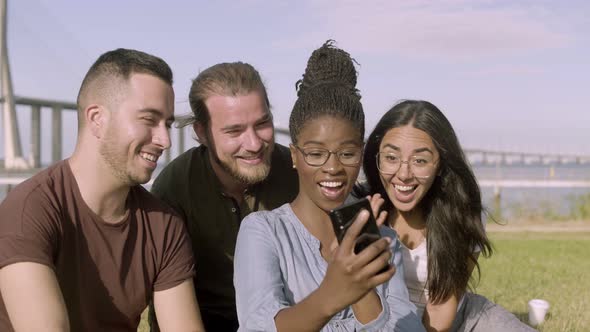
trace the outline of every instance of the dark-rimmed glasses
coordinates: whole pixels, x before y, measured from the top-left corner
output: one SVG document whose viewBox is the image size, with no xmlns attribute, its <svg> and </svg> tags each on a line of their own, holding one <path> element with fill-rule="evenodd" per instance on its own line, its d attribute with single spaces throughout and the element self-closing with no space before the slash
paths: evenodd
<svg viewBox="0 0 590 332">
<path fill-rule="evenodd" d="M 322 166 L 327 162 L 331 154 L 334 154 L 342 165 L 347 166 L 355 166 L 359 165 L 362 159 L 362 155 L 363 149 L 359 147 L 348 147 L 332 151 L 327 149 L 312 147 L 304 148 L 294 145 L 302 154 L 304 156 L 304 160 L 308 165 L 317 167 Z"/>
</svg>

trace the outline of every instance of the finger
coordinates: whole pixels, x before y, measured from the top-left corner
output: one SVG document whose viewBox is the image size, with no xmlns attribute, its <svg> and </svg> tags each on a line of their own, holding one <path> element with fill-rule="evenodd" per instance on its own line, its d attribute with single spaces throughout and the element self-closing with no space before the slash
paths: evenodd
<svg viewBox="0 0 590 332">
<path fill-rule="evenodd" d="M 334 239 L 330 245 L 329 250 L 332 254 L 332 258 L 333 257 L 335 252 L 338 247 L 338 242 L 336 238 L 334 238 Z"/>
<path fill-rule="evenodd" d="M 368 279 L 380 273 L 380 272 L 383 268 L 387 268 L 389 271 L 389 267 L 392 256 L 391 250 L 385 250 L 362 268 L 360 271 L 362 276 Z M 382 274 L 386 272 L 381 272 Z"/>
<path fill-rule="evenodd" d="M 369 217 L 369 211 L 365 210 L 366 209 L 362 209 L 357 215 L 354 222 L 352 224 L 348 229 L 345 234 L 340 245 L 341 249 L 348 253 L 353 251 L 355 241 Z"/>
<path fill-rule="evenodd" d="M 390 265 L 389 269 L 386 271 L 382 273 L 377 274 L 370 278 L 368 281 L 369 286 L 373 288 L 378 286 L 388 281 L 395 275 L 396 271 L 396 269 L 394 265 Z"/>
<path fill-rule="evenodd" d="M 386 221 L 387 219 L 387 215 L 388 215 L 387 211 L 381 211 L 381 212 L 378 217 L 376 221 L 378 227 L 382 226 Z"/>
<path fill-rule="evenodd" d="M 390 247 L 391 239 L 388 237 L 384 237 L 372 243 L 367 247 L 359 253 L 357 255 L 354 262 L 354 266 L 360 269 L 364 267 L 375 259 L 380 255 L 385 252 L 390 252 Z"/>
<path fill-rule="evenodd" d="M 369 200 L 372 210 L 374 216 L 377 216 L 381 207 L 384 203 L 385 201 L 378 192 L 375 194 L 367 197 Z"/>
</svg>

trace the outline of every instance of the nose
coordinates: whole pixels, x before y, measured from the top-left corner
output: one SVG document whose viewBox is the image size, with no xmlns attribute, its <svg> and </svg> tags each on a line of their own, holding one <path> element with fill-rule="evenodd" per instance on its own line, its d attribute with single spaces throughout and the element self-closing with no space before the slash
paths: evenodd
<svg viewBox="0 0 590 332">
<path fill-rule="evenodd" d="M 258 152 L 262 149 L 263 145 L 263 140 L 262 140 L 254 129 L 250 129 L 245 132 L 244 149 L 250 152 L 254 152 L 254 153 Z"/>
<path fill-rule="evenodd" d="M 159 146 L 164 150 L 169 149 L 171 146 L 171 141 L 170 137 L 169 128 L 164 125 L 162 126 L 158 126 L 153 136 L 153 142 Z"/>
<path fill-rule="evenodd" d="M 322 171 L 329 173 L 337 173 L 343 166 L 340 161 L 339 161 L 337 156 L 336 153 L 330 153 L 326 162 L 322 167 Z"/>
<path fill-rule="evenodd" d="M 401 181 L 409 179 L 412 177 L 410 167 L 409 162 L 405 161 L 407 162 L 402 162 L 399 169 L 397 173 L 397 176 Z"/>
</svg>

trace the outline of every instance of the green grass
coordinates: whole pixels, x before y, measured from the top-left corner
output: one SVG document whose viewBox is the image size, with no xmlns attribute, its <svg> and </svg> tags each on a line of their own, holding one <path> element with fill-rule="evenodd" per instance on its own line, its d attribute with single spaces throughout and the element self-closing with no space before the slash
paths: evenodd
<svg viewBox="0 0 590 332">
<path fill-rule="evenodd" d="M 541 298 L 549 301 L 551 308 L 544 324 L 538 327 L 541 332 L 564 331 L 578 332 L 590 330 L 590 260 L 587 253 L 590 247 L 590 233 L 528 233 L 489 233 L 496 251 L 490 259 L 480 258 L 482 274 L 481 279 L 476 288 L 476 292 L 501 305 L 515 314 L 524 322 L 528 322 L 528 313 L 527 302 L 534 298 Z M 147 332 L 147 316 L 144 315 L 138 331 Z"/>
<path fill-rule="evenodd" d="M 541 298 L 549 301 L 551 306 L 545 323 L 538 327 L 539 331 L 547 332 L 554 331 L 588 331 L 590 324 L 590 260 L 587 255 L 590 244 L 590 233 L 490 233 L 496 251 L 490 259 L 480 259 L 482 278 L 476 289 L 477 293 L 483 295 L 514 313 L 524 322 L 528 321 L 527 301 L 534 298 Z"/>
</svg>

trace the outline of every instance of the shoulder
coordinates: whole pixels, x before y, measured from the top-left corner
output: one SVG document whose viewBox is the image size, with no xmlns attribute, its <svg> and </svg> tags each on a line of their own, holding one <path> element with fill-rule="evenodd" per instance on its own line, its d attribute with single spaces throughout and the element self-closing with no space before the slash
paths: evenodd
<svg viewBox="0 0 590 332">
<path fill-rule="evenodd" d="M 131 195 L 132 195 L 138 210 L 141 215 L 145 215 L 152 219 L 163 220 L 166 224 L 175 223 L 183 223 L 182 219 L 178 213 L 163 200 L 149 192 L 143 187 L 138 185 L 131 189 Z"/>
<path fill-rule="evenodd" d="M 198 169 L 203 169 L 202 164 L 205 164 L 201 155 L 207 151 L 202 145 L 188 150 L 183 153 L 166 165 L 154 180 L 150 190 L 154 195 L 163 200 L 174 208 L 179 209 L 183 206 L 188 203 L 191 184 L 195 176 L 194 171 L 198 172 Z"/>
<path fill-rule="evenodd" d="M 289 212 L 290 208 L 288 203 L 287 203 L 275 209 L 266 211 L 259 211 L 253 212 L 249 214 L 243 219 L 242 224 L 244 225 L 248 224 L 249 225 L 257 223 L 258 224 L 266 224 L 271 225 L 289 219 Z"/>
<path fill-rule="evenodd" d="M 50 207 L 56 207 L 56 203 L 59 199 L 55 189 L 56 183 L 63 183 L 64 174 L 63 161 L 49 167 L 23 182 L 10 191 L 0 206 L 1 215 L 6 217 L 7 210 L 11 210 L 13 215 L 16 210 L 26 210 L 37 211 L 44 210 Z"/>
<path fill-rule="evenodd" d="M 167 183 L 176 179 L 181 180 L 187 180 L 182 176 L 190 174 L 190 170 L 193 166 L 193 159 L 200 154 L 201 150 L 205 150 L 201 145 L 200 147 L 192 148 L 186 151 L 168 163 L 162 170 L 158 175 L 154 181 L 154 187 Z"/>
<path fill-rule="evenodd" d="M 293 169 L 293 164 L 289 148 L 275 142 L 275 146 L 272 154 L 270 174 L 265 182 L 270 183 L 280 183 L 282 188 L 297 188 L 298 184 L 296 169 Z"/>
<path fill-rule="evenodd" d="M 272 167 L 278 166 L 283 169 L 292 170 L 292 162 L 291 153 L 289 148 L 278 143 L 275 143 L 272 155 Z"/>
<path fill-rule="evenodd" d="M 293 214 L 288 203 L 287 203 L 275 209 L 267 211 L 259 211 L 251 213 L 244 218 L 241 224 L 240 231 L 261 231 L 267 233 L 271 233 L 284 232 L 286 228 L 290 228 L 292 223 Z"/>
</svg>

